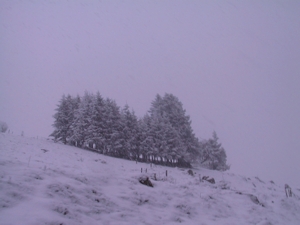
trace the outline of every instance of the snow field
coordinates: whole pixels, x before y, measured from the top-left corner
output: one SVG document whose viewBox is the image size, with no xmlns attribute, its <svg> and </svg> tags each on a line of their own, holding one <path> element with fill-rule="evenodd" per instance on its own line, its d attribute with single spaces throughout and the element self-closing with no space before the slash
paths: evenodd
<svg viewBox="0 0 300 225">
<path fill-rule="evenodd" d="M 29 138 L 0 133 L 0 224 L 6 225 L 13 224 L 44 225 L 91 224 L 197 224 L 203 225 L 216 224 L 238 225 L 243 224 L 269 225 L 281 224 L 300 224 L 300 201 L 297 197 L 291 198 L 286 198 L 283 185 L 268 181 L 263 181 L 258 178 L 248 178 L 230 173 L 206 170 L 201 168 L 193 169 L 194 177 L 188 174 L 187 169 L 173 168 L 141 163 L 108 157 L 104 155 L 57 143 L 44 139 Z M 143 168 L 143 173 L 149 176 L 154 187 L 148 187 L 140 184 L 138 179 L 141 174 L 141 168 Z M 216 180 L 215 184 L 200 181 L 199 175 L 212 177 Z M 300 191 L 292 187 L 293 192 L 299 197 Z M 157 180 L 153 180 L 155 172 Z M 168 176 L 164 175 L 168 169 Z"/>
</svg>

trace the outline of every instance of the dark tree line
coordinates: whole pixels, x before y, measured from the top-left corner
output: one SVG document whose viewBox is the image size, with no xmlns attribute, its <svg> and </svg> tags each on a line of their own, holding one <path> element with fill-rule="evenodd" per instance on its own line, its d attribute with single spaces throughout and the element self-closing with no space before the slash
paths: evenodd
<svg viewBox="0 0 300 225">
<path fill-rule="evenodd" d="M 214 131 L 212 139 L 199 141 L 196 137 L 191 126 L 191 121 L 178 98 L 171 94 L 166 94 L 163 96 L 157 95 L 153 102 L 147 114 L 142 118 L 137 118 L 133 110 L 130 110 L 129 106 L 125 105 L 122 109 L 111 99 L 102 97 L 98 91 L 97 95 L 86 92 L 83 97 L 77 96 L 63 95 L 57 106 L 56 112 L 54 116 L 54 130 L 51 136 L 57 141 L 83 148 L 87 148 L 98 152 L 116 157 L 133 160 L 150 162 L 172 166 L 179 166 L 188 167 L 192 163 L 199 163 L 211 169 L 223 170 L 230 169 L 226 163 L 226 152 L 218 142 L 218 137 Z"/>
</svg>

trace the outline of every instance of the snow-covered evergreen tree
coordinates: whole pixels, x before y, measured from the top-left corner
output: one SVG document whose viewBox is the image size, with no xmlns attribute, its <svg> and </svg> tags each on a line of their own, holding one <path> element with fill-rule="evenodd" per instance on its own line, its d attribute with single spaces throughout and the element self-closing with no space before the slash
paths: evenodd
<svg viewBox="0 0 300 225">
<path fill-rule="evenodd" d="M 105 102 L 100 93 L 98 91 L 96 95 L 97 96 L 93 96 L 91 106 L 91 118 L 89 128 L 87 131 L 86 138 L 88 140 L 86 140 L 90 147 L 101 151 L 105 145 L 105 138 L 104 134 L 105 126 Z"/>
<path fill-rule="evenodd" d="M 92 112 L 94 101 L 94 97 L 91 93 L 86 92 L 85 93 L 79 104 L 79 106 L 77 110 L 75 110 L 74 115 L 74 120 L 71 126 L 72 131 L 73 135 L 72 134 L 71 140 L 76 146 L 83 147 L 87 147 L 89 143 L 89 137 L 91 137 L 91 133 L 93 132 L 91 128 L 91 124 L 92 116 L 93 110 Z"/>
<path fill-rule="evenodd" d="M 77 94 L 77 96 L 73 98 L 73 97 L 69 95 L 67 96 L 68 112 L 68 121 L 67 138 L 67 143 L 73 145 L 75 144 L 71 141 L 71 137 L 72 137 L 74 133 L 72 127 L 73 122 L 74 124 L 75 118 L 75 114 L 79 107 L 81 100 L 79 96 Z"/>
<path fill-rule="evenodd" d="M 218 143 L 218 139 L 219 139 L 215 131 L 213 133 L 213 137 L 208 140 L 204 140 L 202 143 L 203 154 L 202 157 L 202 161 L 201 163 L 211 169 L 216 170 L 222 170 L 224 171 L 229 169 L 230 168 L 227 164 L 227 157 L 226 153 L 224 149 L 220 143 Z"/>
<path fill-rule="evenodd" d="M 118 142 L 123 146 L 117 150 L 120 157 L 125 158 L 132 158 L 136 159 L 138 156 L 138 145 L 137 141 L 138 125 L 138 120 L 134 112 L 129 110 L 129 106 L 126 104 L 124 108 L 121 111 L 121 129 Z"/>
<path fill-rule="evenodd" d="M 158 116 L 151 119 L 150 125 L 148 131 L 148 135 L 152 141 L 151 148 L 147 151 L 148 154 L 160 159 L 169 160 L 181 158 L 185 152 L 185 147 L 179 136 L 178 132 L 176 130 L 167 119 L 167 118 L 162 116 Z"/>
<path fill-rule="evenodd" d="M 138 121 L 138 128 L 137 139 L 136 137 L 138 147 L 137 147 L 139 158 L 140 156 L 139 160 L 145 161 L 150 158 L 151 153 L 153 150 L 154 141 L 152 136 L 150 134 L 151 123 L 151 119 L 149 115 L 147 113 L 143 118 Z"/>
<path fill-rule="evenodd" d="M 105 140 L 105 143 L 103 147 L 104 153 L 112 155 L 118 155 L 118 153 L 122 147 L 122 143 L 121 145 L 120 140 L 121 124 L 121 117 L 120 110 L 115 101 L 108 98 L 105 101 L 104 118 L 103 122 L 104 126 L 103 131 L 103 136 Z"/>
<path fill-rule="evenodd" d="M 75 110 L 78 108 L 78 103 L 79 99 L 77 98 L 73 99 L 69 94 L 67 97 L 63 95 L 57 107 L 55 115 L 53 116 L 55 120 L 53 125 L 55 129 L 51 135 L 49 136 L 53 136 L 57 141 L 61 141 L 66 144 L 72 135 L 72 133 L 71 126 L 74 121 L 74 114 Z"/>
<path fill-rule="evenodd" d="M 195 136 L 192 129 L 191 124 L 190 118 L 186 114 L 185 110 L 183 108 L 182 103 L 178 99 L 178 98 L 171 94 L 165 94 L 163 98 L 158 94 L 155 99 L 152 103 L 151 107 L 149 111 L 153 124 L 160 123 L 159 127 L 163 127 L 161 125 L 164 124 L 165 128 L 162 128 L 165 135 L 170 136 L 177 138 L 169 138 L 169 145 L 177 146 L 175 151 L 175 146 L 173 155 L 181 158 L 183 157 L 190 161 L 199 153 L 199 145 L 198 140 Z M 178 143 L 174 141 L 179 139 Z M 170 140 L 174 140 L 172 144 Z"/>
</svg>

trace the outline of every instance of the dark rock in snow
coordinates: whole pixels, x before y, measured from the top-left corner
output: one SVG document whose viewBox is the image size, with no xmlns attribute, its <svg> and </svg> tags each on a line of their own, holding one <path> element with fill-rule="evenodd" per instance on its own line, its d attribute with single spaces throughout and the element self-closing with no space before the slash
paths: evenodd
<svg viewBox="0 0 300 225">
<path fill-rule="evenodd" d="M 153 185 L 148 176 L 142 176 L 139 178 L 139 182 L 144 185 L 151 187 L 153 187 Z"/>
<path fill-rule="evenodd" d="M 214 178 L 211 178 L 207 180 L 209 182 L 213 184 L 215 184 L 215 182 Z"/>
<path fill-rule="evenodd" d="M 209 178 L 209 176 L 203 176 L 202 180 L 205 180 L 213 184 L 215 184 L 215 182 L 214 178 Z"/>
<path fill-rule="evenodd" d="M 256 204 L 261 205 L 263 207 L 265 207 L 264 204 L 261 203 L 255 195 L 249 194 L 250 199 Z"/>
<path fill-rule="evenodd" d="M 194 174 L 192 170 L 190 169 L 189 168 L 188 173 L 189 175 L 194 176 Z"/>
<path fill-rule="evenodd" d="M 263 207 L 265 207 L 265 205 L 258 200 L 257 196 L 250 194 L 243 193 L 239 191 L 237 191 L 236 194 L 249 196 L 253 203 L 260 205 Z"/>
</svg>

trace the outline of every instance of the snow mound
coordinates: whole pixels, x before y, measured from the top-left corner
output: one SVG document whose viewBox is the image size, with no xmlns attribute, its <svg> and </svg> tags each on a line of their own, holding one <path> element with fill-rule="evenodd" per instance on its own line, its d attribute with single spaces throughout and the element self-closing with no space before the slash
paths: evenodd
<svg viewBox="0 0 300 225">
<path fill-rule="evenodd" d="M 31 225 L 102 224 L 199 224 L 203 225 L 214 224 L 254 224 L 258 225 L 293 224 L 300 224 L 300 201 L 298 197 L 300 190 L 292 187 L 296 195 L 292 198 L 287 198 L 283 186 L 270 182 L 263 181 L 258 178 L 248 178 L 230 173 L 213 171 L 202 169 L 193 169 L 193 177 L 187 169 L 172 168 L 141 163 L 113 158 L 81 149 L 52 142 L 52 140 L 21 137 L 8 134 L 0 134 L 0 224 L 6 225 L 25 224 Z M 138 181 L 141 175 L 148 176 L 154 187 L 152 188 L 143 185 Z M 201 179 L 204 175 L 215 179 L 217 183 L 213 184 Z"/>
</svg>

